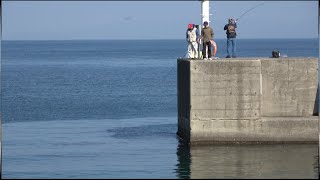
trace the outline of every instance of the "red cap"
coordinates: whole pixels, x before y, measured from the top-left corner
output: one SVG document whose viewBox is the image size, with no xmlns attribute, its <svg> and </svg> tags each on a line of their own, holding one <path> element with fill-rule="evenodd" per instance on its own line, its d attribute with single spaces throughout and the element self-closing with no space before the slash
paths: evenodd
<svg viewBox="0 0 320 180">
<path fill-rule="evenodd" d="M 188 24 L 188 29 L 192 29 L 193 28 L 193 24 Z"/>
</svg>

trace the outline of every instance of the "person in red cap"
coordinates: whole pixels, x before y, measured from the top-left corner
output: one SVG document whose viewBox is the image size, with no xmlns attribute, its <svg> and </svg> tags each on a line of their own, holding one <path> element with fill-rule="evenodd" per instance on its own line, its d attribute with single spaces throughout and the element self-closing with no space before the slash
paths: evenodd
<svg viewBox="0 0 320 180">
<path fill-rule="evenodd" d="M 194 27 L 194 24 L 190 24 L 192 23 L 188 24 L 188 28 L 186 34 L 186 39 L 188 43 L 188 58 L 190 58 L 194 59 L 198 57 L 198 42 L 199 34 L 198 29 Z"/>
</svg>

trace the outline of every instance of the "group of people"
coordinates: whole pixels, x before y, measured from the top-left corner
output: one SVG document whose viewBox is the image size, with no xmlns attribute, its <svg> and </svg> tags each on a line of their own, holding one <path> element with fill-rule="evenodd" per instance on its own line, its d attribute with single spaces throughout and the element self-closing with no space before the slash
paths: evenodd
<svg viewBox="0 0 320 180">
<path fill-rule="evenodd" d="M 195 24 L 188 24 L 188 28 L 186 34 L 186 39 L 188 43 L 188 57 L 194 59 L 198 59 L 199 57 L 199 53 L 200 49 L 199 48 L 200 41 L 201 39 L 203 45 L 202 50 L 202 56 L 201 58 L 205 60 L 212 60 L 212 43 L 214 34 L 213 30 L 209 25 L 207 21 L 206 20 L 203 24 L 203 26 L 204 26 L 201 31 L 201 35 L 200 36 L 199 31 L 195 26 Z M 236 20 L 232 18 L 228 18 L 228 22 L 229 23 L 224 26 L 224 30 L 226 30 L 227 38 L 227 54 L 226 58 L 235 58 L 236 56 L 236 38 L 237 34 L 235 29 L 237 28 Z"/>
</svg>

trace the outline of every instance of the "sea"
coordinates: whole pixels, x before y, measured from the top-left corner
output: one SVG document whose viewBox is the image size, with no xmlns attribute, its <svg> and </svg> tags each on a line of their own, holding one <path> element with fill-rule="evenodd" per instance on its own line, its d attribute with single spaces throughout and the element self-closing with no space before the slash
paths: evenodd
<svg viewBox="0 0 320 180">
<path fill-rule="evenodd" d="M 192 146 L 182 143 L 176 135 L 177 127 L 177 58 L 184 57 L 187 51 L 187 42 L 183 40 L 50 40 L 46 41 L 1 41 L 1 99 L 2 133 L 2 178 L 157 178 L 184 179 L 211 178 L 319 178 L 319 165 L 318 144 L 214 145 Z M 275 49 L 289 57 L 319 57 L 319 46 L 318 39 L 237 39 L 237 57 L 270 57 Z M 226 39 L 217 39 L 217 57 L 226 57 Z"/>
</svg>

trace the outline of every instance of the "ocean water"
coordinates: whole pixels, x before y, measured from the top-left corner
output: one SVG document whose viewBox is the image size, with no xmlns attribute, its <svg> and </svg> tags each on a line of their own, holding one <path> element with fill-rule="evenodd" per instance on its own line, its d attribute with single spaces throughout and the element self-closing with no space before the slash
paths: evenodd
<svg viewBox="0 0 320 180">
<path fill-rule="evenodd" d="M 291 178 L 318 178 L 318 145 L 229 145 L 189 147 L 181 143 L 176 136 L 177 126 L 177 92 L 176 59 L 185 55 L 187 47 L 185 40 L 135 40 L 125 41 L 121 40 L 99 41 L 2 41 L 1 53 L 2 57 L 1 76 L 2 108 L 2 178 L 9 178 Z M 289 57 L 318 57 L 319 48 L 317 39 L 266 39 L 244 40 L 238 39 L 238 57 L 270 57 L 273 50 L 278 50 Z M 226 42 L 222 39 L 216 41 L 218 45 L 217 57 L 226 57 Z"/>
</svg>

